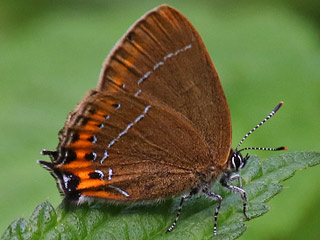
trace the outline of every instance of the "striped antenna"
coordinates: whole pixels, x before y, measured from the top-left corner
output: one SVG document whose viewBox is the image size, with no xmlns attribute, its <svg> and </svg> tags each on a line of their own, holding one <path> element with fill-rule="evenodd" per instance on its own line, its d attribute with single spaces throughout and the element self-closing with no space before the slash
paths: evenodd
<svg viewBox="0 0 320 240">
<path fill-rule="evenodd" d="M 246 150 L 259 150 L 272 151 L 276 151 L 287 150 L 287 147 L 270 148 L 269 148 L 263 147 L 247 147 L 242 149 L 237 151 L 240 152 Z"/>
<path fill-rule="evenodd" d="M 283 104 L 282 100 L 271 112 L 267 117 L 252 129 L 243 137 L 237 146 L 235 150 L 236 151 L 240 151 L 238 152 L 245 150 L 264 150 L 273 151 L 286 150 L 286 148 L 285 147 L 275 148 L 270 148 L 252 147 L 246 148 L 239 150 L 238 149 L 249 135 L 250 135 L 256 130 L 273 116 L 280 108 Z"/>
</svg>

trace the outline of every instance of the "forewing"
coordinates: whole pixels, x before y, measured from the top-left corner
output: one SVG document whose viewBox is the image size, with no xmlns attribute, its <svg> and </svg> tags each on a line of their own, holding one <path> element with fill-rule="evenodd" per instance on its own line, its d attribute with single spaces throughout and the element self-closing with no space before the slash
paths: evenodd
<svg viewBox="0 0 320 240">
<path fill-rule="evenodd" d="M 188 20 L 179 12 L 167 6 L 162 6 L 147 14 L 131 27 L 108 57 L 101 72 L 100 80 L 97 89 L 98 91 L 115 92 L 121 89 L 132 95 L 142 99 L 151 100 L 167 106 L 191 122 L 192 126 L 201 134 L 207 143 L 212 154 L 213 161 L 222 165 L 226 162 L 231 147 L 231 125 L 230 114 L 226 99 L 217 74 L 205 47 L 198 33 Z"/>
</svg>

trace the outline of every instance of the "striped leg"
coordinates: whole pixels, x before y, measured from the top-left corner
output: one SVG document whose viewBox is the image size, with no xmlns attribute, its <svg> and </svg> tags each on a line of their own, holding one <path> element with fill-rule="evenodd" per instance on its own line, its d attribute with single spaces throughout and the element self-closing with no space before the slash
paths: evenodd
<svg viewBox="0 0 320 240">
<path fill-rule="evenodd" d="M 204 188 L 203 191 L 205 194 L 213 200 L 217 200 L 218 201 L 216 209 L 214 215 L 214 227 L 213 232 L 215 236 L 217 233 L 217 224 L 218 216 L 221 205 L 222 197 L 219 195 L 212 192 L 207 188 Z"/>
<path fill-rule="evenodd" d="M 243 211 L 244 215 L 247 220 L 250 220 L 246 213 L 247 205 L 247 197 L 246 192 L 243 188 L 242 190 L 242 182 L 241 178 L 239 174 L 235 174 L 231 176 L 230 177 L 230 173 L 224 173 L 221 178 L 220 181 L 221 185 L 229 189 L 230 191 L 239 193 L 243 201 Z M 240 187 L 234 186 L 229 184 L 229 181 L 231 181 L 235 180 L 238 179 Z"/>
<path fill-rule="evenodd" d="M 249 220 L 251 219 L 247 216 L 246 212 L 247 206 L 247 198 L 246 191 L 241 188 L 236 186 L 230 185 L 227 183 L 222 185 L 225 187 L 226 187 L 230 190 L 234 192 L 238 192 L 240 194 L 243 201 L 243 213 L 244 215 L 247 220 Z"/>
<path fill-rule="evenodd" d="M 191 192 L 191 193 L 187 195 L 183 195 L 181 198 L 177 213 L 176 217 L 172 225 L 167 229 L 166 233 L 170 232 L 174 229 L 176 225 L 182 210 L 183 205 L 184 201 L 185 200 L 190 198 L 195 194 Z"/>
</svg>

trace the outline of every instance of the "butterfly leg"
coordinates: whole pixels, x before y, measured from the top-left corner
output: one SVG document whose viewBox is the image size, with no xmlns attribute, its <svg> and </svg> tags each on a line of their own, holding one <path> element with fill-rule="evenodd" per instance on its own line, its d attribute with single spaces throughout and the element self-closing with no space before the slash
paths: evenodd
<svg viewBox="0 0 320 240">
<path fill-rule="evenodd" d="M 166 232 L 170 232 L 174 229 L 176 225 L 182 210 L 183 205 L 184 201 L 185 200 L 191 198 L 195 193 L 193 192 L 189 192 L 191 193 L 182 196 L 180 202 L 176 216 L 176 217 L 172 225 L 168 228 Z"/>
<path fill-rule="evenodd" d="M 249 220 L 251 219 L 246 215 L 247 206 L 247 195 L 245 190 L 243 189 L 242 188 L 242 182 L 241 178 L 239 174 L 234 174 L 236 175 L 231 176 L 228 174 L 223 174 L 220 181 L 221 185 L 229 189 L 230 191 L 239 193 L 243 201 L 243 213 L 246 219 Z M 236 180 L 234 179 L 238 179 L 240 187 L 234 186 L 229 184 L 229 181 Z"/>
<path fill-rule="evenodd" d="M 221 196 L 217 194 L 210 191 L 209 188 L 204 188 L 202 191 L 210 198 L 213 200 L 217 200 L 218 202 L 217 201 L 217 205 L 214 215 L 214 228 L 213 232 L 215 236 L 217 233 L 217 223 L 219 211 L 221 206 L 222 198 Z"/>
<path fill-rule="evenodd" d="M 238 179 L 240 189 L 241 187 L 242 189 L 242 179 L 239 174 L 236 174 L 232 175 L 229 179 L 229 181 L 233 181 L 237 179 Z"/>
</svg>

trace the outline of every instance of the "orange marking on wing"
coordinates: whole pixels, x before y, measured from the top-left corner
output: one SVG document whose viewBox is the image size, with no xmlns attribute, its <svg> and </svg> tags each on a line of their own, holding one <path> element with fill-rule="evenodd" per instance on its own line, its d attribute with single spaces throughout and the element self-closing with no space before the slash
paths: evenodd
<svg viewBox="0 0 320 240">
<path fill-rule="evenodd" d="M 99 129 L 98 124 L 99 126 L 100 122 L 95 120 L 89 120 L 86 125 L 83 126 L 83 130 L 90 130 L 94 131 Z M 104 120 L 104 116 L 103 116 L 100 114 L 97 115 L 98 114 L 92 115 L 96 117 Z"/>
<path fill-rule="evenodd" d="M 112 85 L 111 85 L 108 87 L 108 92 L 112 93 L 120 91 L 119 90 L 116 86 Z"/>
<path fill-rule="evenodd" d="M 114 76 L 112 79 L 114 83 L 118 86 L 122 86 L 121 85 L 123 82 L 123 78 L 119 76 Z M 122 71 L 126 71 L 127 69 L 123 67 Z"/>
<path fill-rule="evenodd" d="M 87 161 L 86 161 L 77 160 L 73 161 L 67 164 L 61 164 L 56 167 L 67 171 L 72 169 L 83 168 L 91 167 L 92 163 L 93 162 Z"/>
<path fill-rule="evenodd" d="M 106 113 L 105 112 L 101 110 L 97 110 L 95 114 L 93 116 L 97 118 L 101 118 L 100 119 L 104 120 L 105 118 Z M 90 122 L 89 120 L 88 124 Z"/>
<path fill-rule="evenodd" d="M 83 126 L 83 130 L 85 130 L 94 131 L 98 129 L 98 126 L 94 125 L 90 125 L 86 124 L 88 125 Z"/>
<path fill-rule="evenodd" d="M 112 109 L 114 109 L 110 107 L 114 104 L 116 104 L 116 102 L 109 99 L 106 99 L 104 100 L 103 101 L 104 104 Z"/>
<path fill-rule="evenodd" d="M 92 170 L 94 169 L 88 168 L 84 169 L 83 169 L 76 171 L 74 171 L 73 174 L 78 176 L 78 177 L 82 180 L 80 181 L 85 180 L 90 178 L 89 174 L 94 171 Z"/>
<path fill-rule="evenodd" d="M 85 148 L 91 146 L 92 144 L 93 143 L 87 140 L 87 139 L 91 137 L 93 135 L 90 133 L 91 134 L 82 132 L 79 135 L 79 140 L 71 144 L 70 147 L 81 147 Z"/>
<path fill-rule="evenodd" d="M 131 57 L 126 58 L 128 59 L 124 59 L 122 60 L 125 65 L 127 66 L 126 69 L 127 70 L 128 70 L 127 67 L 131 67 L 133 64 L 133 59 L 135 58 Z"/>
<path fill-rule="evenodd" d="M 75 151 L 77 155 L 77 159 L 81 159 L 81 160 L 85 159 L 85 155 L 88 153 L 90 153 L 90 151 L 79 149 Z"/>
<path fill-rule="evenodd" d="M 81 147 L 85 148 L 91 146 L 92 144 L 91 142 L 84 140 L 79 140 L 75 142 L 70 145 L 70 147 Z"/>
<path fill-rule="evenodd" d="M 120 195 L 115 195 L 105 191 L 83 191 L 81 194 L 86 196 L 102 198 L 108 199 L 121 200 L 129 200 L 125 197 Z"/>
<path fill-rule="evenodd" d="M 107 184 L 106 183 L 104 180 L 97 179 L 94 179 L 82 180 L 81 178 L 81 180 L 78 186 L 77 185 L 77 190 L 79 190 L 91 188 L 102 186 Z"/>
<path fill-rule="evenodd" d="M 86 133 L 81 132 L 79 135 L 79 139 L 84 140 L 85 140 L 92 136 L 92 134 Z"/>
</svg>

